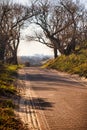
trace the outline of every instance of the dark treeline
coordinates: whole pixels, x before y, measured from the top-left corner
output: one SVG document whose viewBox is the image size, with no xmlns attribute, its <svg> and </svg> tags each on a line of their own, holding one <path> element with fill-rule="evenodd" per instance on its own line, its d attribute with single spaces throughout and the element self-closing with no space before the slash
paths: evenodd
<svg viewBox="0 0 87 130">
<path fill-rule="evenodd" d="M 20 30 L 22 26 L 24 26 L 25 21 L 28 20 L 27 24 L 33 23 L 38 25 L 43 31 L 36 32 L 34 36 L 27 36 L 28 40 L 35 40 L 47 45 L 48 46 L 54 49 L 54 55 L 55 59 L 58 55 L 57 54 L 58 51 L 62 54 L 68 55 L 76 52 L 76 48 L 79 44 L 79 49 L 83 47 L 86 48 L 87 48 L 87 11 L 84 6 L 80 4 L 79 0 L 77 1 L 79 2 L 73 2 L 73 0 L 58 0 L 58 3 L 56 0 L 56 4 L 53 2 L 45 0 L 41 1 L 37 0 L 38 1 L 32 2 L 33 3 L 28 5 L 30 6 L 25 6 L 17 4 L 13 4 L 9 2 L 4 3 L 0 3 L 0 61 L 3 62 L 17 64 L 17 51 L 20 39 Z"/>
</svg>

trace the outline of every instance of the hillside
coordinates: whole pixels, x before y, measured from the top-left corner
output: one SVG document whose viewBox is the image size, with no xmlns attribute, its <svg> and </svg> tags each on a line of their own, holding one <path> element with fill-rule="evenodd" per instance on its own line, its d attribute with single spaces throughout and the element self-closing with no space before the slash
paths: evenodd
<svg viewBox="0 0 87 130">
<path fill-rule="evenodd" d="M 78 74 L 79 76 L 83 76 L 87 78 L 87 50 L 85 49 L 81 49 L 81 50 L 74 54 L 72 54 L 68 56 L 62 55 L 55 59 L 49 60 L 46 64 L 45 63 L 43 67 L 55 69 L 61 71 L 67 72 L 73 74 Z"/>
</svg>

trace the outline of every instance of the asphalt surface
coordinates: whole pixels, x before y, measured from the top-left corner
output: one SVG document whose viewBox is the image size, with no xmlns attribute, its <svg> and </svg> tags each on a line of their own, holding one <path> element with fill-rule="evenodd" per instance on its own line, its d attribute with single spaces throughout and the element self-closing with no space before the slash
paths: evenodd
<svg viewBox="0 0 87 130">
<path fill-rule="evenodd" d="M 72 76 L 68 74 L 55 71 L 56 70 L 52 70 L 42 69 L 38 67 L 27 67 L 25 68 L 20 70 L 19 73 L 19 79 L 21 83 L 22 81 L 21 85 L 18 85 L 18 88 L 22 96 L 19 102 L 20 106 L 19 110 L 18 112 L 22 119 L 24 116 L 23 121 L 27 120 L 26 121 L 26 125 L 27 124 L 30 126 L 31 123 L 31 126 L 29 130 L 76 130 L 87 130 L 87 81 L 85 80 L 80 79 L 78 76 Z M 30 121 L 30 124 L 28 119 L 31 114 L 32 118 L 31 120 L 35 119 L 34 120 L 35 127 L 32 126 L 32 121 Z"/>
</svg>

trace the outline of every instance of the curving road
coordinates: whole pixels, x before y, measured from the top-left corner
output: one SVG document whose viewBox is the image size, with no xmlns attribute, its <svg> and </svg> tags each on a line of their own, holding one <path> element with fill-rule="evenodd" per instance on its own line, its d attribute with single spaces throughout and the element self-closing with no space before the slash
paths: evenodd
<svg viewBox="0 0 87 130">
<path fill-rule="evenodd" d="M 29 129 L 30 130 L 87 130 L 87 82 L 86 80 L 82 80 L 77 76 L 72 76 L 68 74 L 64 73 L 56 72 L 58 71 L 52 70 L 42 69 L 38 67 L 31 67 L 27 68 L 27 67 L 20 70 L 19 71 L 19 76 L 18 89 L 20 93 L 20 98 L 18 102 L 19 103 L 19 107 L 18 114 L 27 125 Z"/>
</svg>

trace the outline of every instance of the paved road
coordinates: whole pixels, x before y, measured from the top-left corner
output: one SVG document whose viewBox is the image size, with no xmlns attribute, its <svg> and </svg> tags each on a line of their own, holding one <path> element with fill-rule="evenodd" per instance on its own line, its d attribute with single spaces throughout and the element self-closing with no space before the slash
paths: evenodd
<svg viewBox="0 0 87 130">
<path fill-rule="evenodd" d="M 32 117 L 36 120 L 37 123 L 39 121 L 40 122 L 35 125 L 38 125 L 38 128 L 34 129 L 48 130 L 87 130 L 87 82 L 82 80 L 76 76 L 71 76 L 68 74 L 58 72 L 54 70 L 50 70 L 32 67 L 28 67 L 30 68 L 25 68 L 21 70 L 20 69 L 19 76 L 20 80 L 24 81 L 23 82 L 22 90 L 22 94 L 24 91 L 25 98 L 26 100 L 27 101 L 22 100 L 21 99 L 20 104 L 23 104 L 23 101 L 24 101 L 26 105 L 26 101 L 27 103 L 26 107 L 31 107 L 33 102 L 32 112 L 37 114 Z M 29 94 L 30 96 L 30 101 L 28 101 L 29 99 Z M 29 116 L 28 109 L 27 111 L 27 112 Z M 26 98 L 28 95 L 28 99 Z M 24 86 L 25 84 L 25 87 L 23 87 Z M 21 86 L 20 89 L 21 91 Z M 25 91 L 26 88 L 26 93 Z M 31 100 L 31 104 L 30 102 Z M 38 120 L 37 119 L 38 116 Z"/>
</svg>

